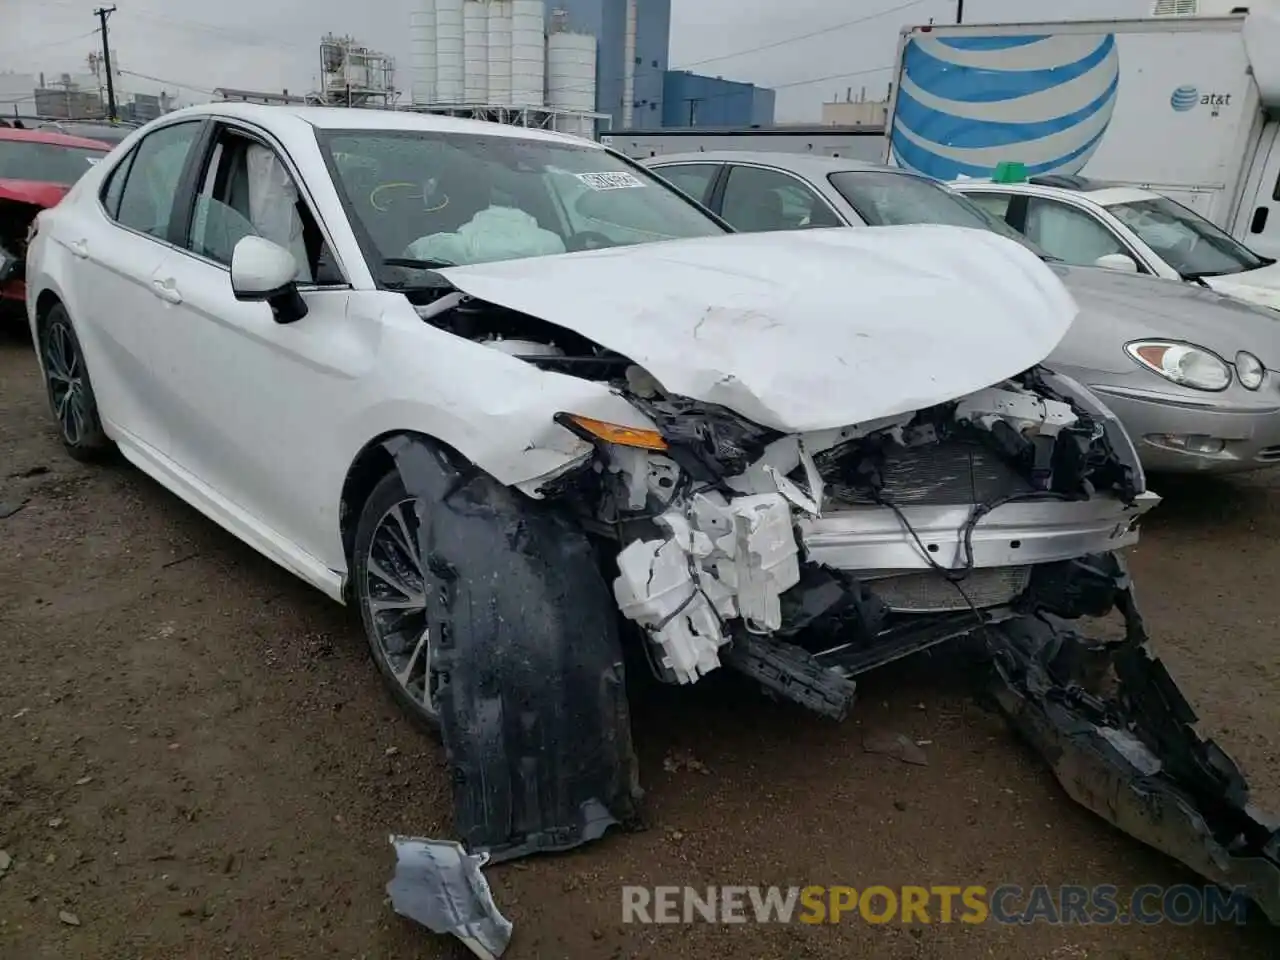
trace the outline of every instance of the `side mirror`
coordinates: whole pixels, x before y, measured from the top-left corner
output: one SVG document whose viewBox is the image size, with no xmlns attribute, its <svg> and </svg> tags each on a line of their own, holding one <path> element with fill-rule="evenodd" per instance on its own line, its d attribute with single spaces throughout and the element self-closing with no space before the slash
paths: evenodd
<svg viewBox="0 0 1280 960">
<path fill-rule="evenodd" d="M 1113 253 L 1098 257 L 1094 262 L 1095 266 L 1127 273 L 1139 273 L 1138 263 L 1131 257 L 1122 253 Z"/>
<path fill-rule="evenodd" d="M 233 250 L 231 265 L 231 283 L 234 297 L 241 302 L 265 302 L 271 307 L 274 319 L 279 323 L 292 323 L 306 316 L 308 307 L 296 289 L 297 261 L 290 251 L 266 239 L 256 236 L 246 236 L 238 241 Z"/>
</svg>

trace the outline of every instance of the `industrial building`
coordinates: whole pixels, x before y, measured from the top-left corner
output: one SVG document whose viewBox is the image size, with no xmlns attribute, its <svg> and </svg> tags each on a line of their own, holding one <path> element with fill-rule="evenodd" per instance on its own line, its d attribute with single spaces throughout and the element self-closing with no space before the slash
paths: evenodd
<svg viewBox="0 0 1280 960">
<path fill-rule="evenodd" d="M 744 126 L 767 126 L 774 122 L 776 91 L 752 84 L 699 75 L 686 71 L 667 71 L 664 76 L 661 126 L 665 128 L 707 126 L 721 127 Z"/>
<path fill-rule="evenodd" d="M 550 8 L 543 0 L 419 0 L 410 22 L 411 107 L 545 127 L 589 137 L 609 129 L 655 130 L 668 126 L 770 124 L 773 118 L 774 92 L 748 84 L 668 69 L 671 0 L 554 0 Z"/>
<path fill-rule="evenodd" d="M 411 107 L 550 128 L 587 137 L 594 136 L 596 121 L 596 37 L 570 30 L 565 16 L 556 17 L 549 28 L 544 0 L 423 0 L 411 16 Z"/>
</svg>

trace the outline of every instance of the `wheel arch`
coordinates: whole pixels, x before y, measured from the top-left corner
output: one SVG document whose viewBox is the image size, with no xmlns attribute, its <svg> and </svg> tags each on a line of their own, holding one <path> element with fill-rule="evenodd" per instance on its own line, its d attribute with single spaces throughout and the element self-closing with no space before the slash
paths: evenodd
<svg viewBox="0 0 1280 960">
<path fill-rule="evenodd" d="M 352 460 L 345 474 L 338 507 L 339 533 L 348 571 L 351 569 L 355 538 L 361 512 L 367 499 L 383 476 L 396 470 L 396 460 L 390 448 L 403 441 L 423 443 L 441 452 L 450 462 L 462 467 L 470 463 L 455 448 L 436 437 L 422 431 L 405 428 L 388 430 L 367 441 Z"/>
</svg>

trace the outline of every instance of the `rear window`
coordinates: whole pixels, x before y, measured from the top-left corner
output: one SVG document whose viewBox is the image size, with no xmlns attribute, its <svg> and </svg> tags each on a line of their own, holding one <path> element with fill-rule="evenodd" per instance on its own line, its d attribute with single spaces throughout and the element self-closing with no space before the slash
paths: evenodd
<svg viewBox="0 0 1280 960">
<path fill-rule="evenodd" d="M 32 141 L 0 139 L 0 178 L 52 183 L 70 186 L 107 154 L 106 150 L 66 146 Z"/>
</svg>

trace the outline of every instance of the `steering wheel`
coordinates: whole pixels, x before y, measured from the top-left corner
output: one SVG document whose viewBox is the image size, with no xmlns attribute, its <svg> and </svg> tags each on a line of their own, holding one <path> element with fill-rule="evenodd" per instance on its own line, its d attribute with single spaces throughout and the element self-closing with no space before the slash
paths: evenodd
<svg viewBox="0 0 1280 960">
<path fill-rule="evenodd" d="M 615 246 L 615 242 L 611 238 L 598 231 L 585 230 L 573 234 L 566 244 L 566 248 L 572 252 L 592 250 Z"/>
</svg>

